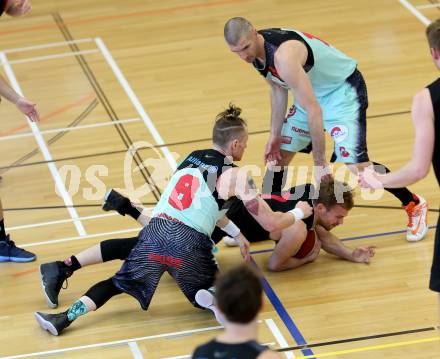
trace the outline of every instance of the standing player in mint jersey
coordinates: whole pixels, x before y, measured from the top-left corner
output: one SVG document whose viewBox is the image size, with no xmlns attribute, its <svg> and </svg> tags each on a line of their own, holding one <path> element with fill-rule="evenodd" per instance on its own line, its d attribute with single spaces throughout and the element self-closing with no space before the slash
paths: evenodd
<svg viewBox="0 0 440 359">
<path fill-rule="evenodd" d="M 166 271 L 174 278 L 182 291 L 191 303 L 195 305 L 195 294 L 200 290 L 212 287 L 218 269 L 213 253 L 213 243 L 210 236 L 216 224 L 239 240 L 242 254 L 245 258 L 249 256 L 249 243 L 226 218 L 222 218 L 227 208 L 227 200 L 236 196 L 240 198 L 249 212 L 265 230 L 271 231 L 291 226 L 295 221 L 312 215 L 312 207 L 306 202 L 299 202 L 294 209 L 285 213 L 273 212 L 267 204 L 256 192 L 253 180 L 231 162 L 241 160 L 246 145 L 248 136 L 246 123 L 240 116 L 241 110 L 231 104 L 228 109 L 219 114 L 216 119 L 213 131 L 213 149 L 192 152 L 178 167 L 155 208 L 150 223 L 138 234 L 138 242 L 132 250 L 119 271 L 113 277 L 96 284 L 91 288 L 65 312 L 54 314 L 35 313 L 36 318 L 41 327 L 54 335 L 58 335 L 78 317 L 99 308 L 112 297 L 124 292 L 136 298 L 144 310 L 148 309 L 150 302 L 162 275 Z"/>
<path fill-rule="evenodd" d="M 271 134 L 264 153 L 265 162 L 276 160 L 278 165 L 282 167 L 287 166 L 297 152 L 309 152 L 313 150 L 314 168 L 319 170 L 318 176 L 330 174 L 325 153 L 325 144 L 324 129 L 332 136 L 334 143 L 333 161 L 345 163 L 354 174 L 371 164 L 380 165 L 369 161 L 366 142 L 366 110 L 368 106 L 367 89 L 362 75 L 357 69 L 357 62 L 321 39 L 305 32 L 276 28 L 257 31 L 245 18 L 236 17 L 227 21 L 224 28 L 225 39 L 230 49 L 246 62 L 251 63 L 266 80 L 271 88 Z M 427 232 L 427 203 L 423 198 L 403 188 L 384 188 L 400 200 L 408 215 L 407 236 L 408 241 L 420 241 Z M 282 186 L 284 170 L 277 172 L 267 171 L 263 183 L 264 193 L 280 192 Z M 286 117 L 289 89 L 294 95 L 294 103 Z M 382 170 L 389 172 L 387 168 L 381 165 Z"/>
</svg>

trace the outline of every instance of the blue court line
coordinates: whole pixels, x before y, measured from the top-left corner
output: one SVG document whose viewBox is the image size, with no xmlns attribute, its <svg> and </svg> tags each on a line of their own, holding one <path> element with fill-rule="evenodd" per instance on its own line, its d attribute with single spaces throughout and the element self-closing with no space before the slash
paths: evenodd
<svg viewBox="0 0 440 359">
<path fill-rule="evenodd" d="M 395 234 L 406 233 L 406 230 L 400 230 L 398 231 L 384 232 L 366 235 L 361 236 L 349 237 L 340 239 L 341 241 L 345 241 L 361 239 L 377 237 Z M 251 251 L 250 254 L 255 254 L 271 252 L 274 250 L 272 249 L 267 249 L 265 250 Z M 435 229 L 437 225 L 430 225 L 432 226 L 428 226 L 428 229 Z"/>
<path fill-rule="evenodd" d="M 261 274 L 261 281 L 265 293 L 276 311 L 298 346 L 302 345 L 306 345 L 308 344 L 291 317 L 283 305 L 281 301 L 263 274 L 262 270 L 258 266 L 253 258 L 251 256 L 251 261 L 253 265 Z M 383 232 L 374 234 L 359 236 L 343 238 L 342 241 L 362 239 L 403 233 L 407 230 L 398 230 L 400 231 Z M 315 355 L 311 349 L 301 349 L 304 356 L 308 356 Z M 274 251 L 272 249 L 254 251 L 250 254 L 256 254 Z M 430 229 L 436 228 L 436 224 L 428 227 Z"/>
<path fill-rule="evenodd" d="M 283 305 L 281 301 L 274 291 L 258 266 L 251 256 L 252 265 L 261 273 L 261 281 L 265 293 L 274 308 L 278 314 L 292 336 L 297 344 L 298 345 L 308 345 L 305 339 Z M 313 351 L 310 349 L 301 349 L 304 356 L 314 355 Z"/>
</svg>

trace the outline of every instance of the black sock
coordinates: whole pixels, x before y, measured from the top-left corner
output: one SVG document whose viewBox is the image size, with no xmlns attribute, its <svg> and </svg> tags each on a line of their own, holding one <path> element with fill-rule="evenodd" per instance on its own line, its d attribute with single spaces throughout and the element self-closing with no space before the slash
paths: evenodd
<svg viewBox="0 0 440 359">
<path fill-rule="evenodd" d="M 284 167 L 279 171 L 274 171 L 267 169 L 264 175 L 263 182 L 263 189 L 262 193 L 265 194 L 277 193 L 281 193 L 285 185 L 287 175 L 287 171 Z"/>
<path fill-rule="evenodd" d="M 400 200 L 402 204 L 402 206 L 406 206 L 407 205 L 411 202 L 415 202 L 416 206 L 419 202 L 419 201 L 417 197 L 405 187 L 401 187 L 403 188 L 385 188 L 385 190 L 392 194 Z M 374 162 L 372 162 L 374 163 L 376 172 L 384 174 L 391 172 L 388 168 L 381 164 Z"/>
<path fill-rule="evenodd" d="M 131 201 L 127 198 L 124 198 L 123 203 L 119 204 L 117 209 L 118 213 L 119 213 L 124 216 L 128 215 L 134 219 L 137 220 L 141 213 L 136 207 L 132 205 Z"/>
<path fill-rule="evenodd" d="M 127 214 L 135 220 L 137 220 L 141 213 L 139 210 L 130 203 L 130 204 L 125 210 L 126 214 Z"/>
<path fill-rule="evenodd" d="M 62 262 L 61 263 L 63 264 L 63 268 L 67 271 L 71 273 L 70 274 L 77 270 L 81 268 L 81 265 L 78 260 L 74 255 L 73 255 Z"/>
<path fill-rule="evenodd" d="M 3 218 L 0 222 L 0 241 L 6 241 L 7 239 L 5 229 L 4 223 L 4 219 Z"/>
</svg>

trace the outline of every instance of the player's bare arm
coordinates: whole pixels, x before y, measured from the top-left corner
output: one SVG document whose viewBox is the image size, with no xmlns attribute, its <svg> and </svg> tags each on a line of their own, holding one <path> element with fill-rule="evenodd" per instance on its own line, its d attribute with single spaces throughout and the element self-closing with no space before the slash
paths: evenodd
<svg viewBox="0 0 440 359">
<path fill-rule="evenodd" d="M 276 230 L 284 228 L 292 224 L 297 220 L 308 217 L 312 214 L 312 209 L 307 202 L 299 202 L 294 210 L 285 213 L 277 212 L 273 212 L 265 201 L 261 199 L 256 186 L 252 178 L 250 178 L 244 170 L 239 168 L 233 168 L 223 173 L 219 178 L 217 182 L 217 190 L 220 197 L 225 199 L 236 196 L 242 200 L 247 210 L 257 221 L 264 229 L 270 232 Z"/>
<path fill-rule="evenodd" d="M 275 55 L 275 66 L 278 72 L 294 93 L 295 99 L 299 104 L 308 114 L 308 121 L 312 142 L 314 163 L 318 166 L 324 166 L 327 164 L 325 154 L 325 141 L 323 125 L 322 112 L 321 108 L 314 94 L 311 82 L 308 77 L 303 68 L 307 58 L 307 50 L 304 44 L 298 41 L 292 40 L 284 43 L 280 46 Z"/>
<path fill-rule="evenodd" d="M 281 160 L 280 148 L 281 142 L 281 133 L 283 125 L 284 119 L 286 115 L 288 100 L 288 91 L 282 87 L 276 84 L 269 80 L 266 80 L 269 85 L 271 89 L 271 131 L 269 139 L 266 145 L 264 157 L 265 163 L 275 160 L 277 161 Z"/>
<path fill-rule="evenodd" d="M 359 248 L 352 249 L 344 245 L 344 243 L 337 237 L 327 230 L 321 226 L 317 225 L 315 229 L 318 236 L 321 242 L 322 247 L 326 252 L 347 260 L 358 263 L 364 263 L 368 264 L 375 253 L 375 247 L 371 246 L 357 247 Z"/>
</svg>

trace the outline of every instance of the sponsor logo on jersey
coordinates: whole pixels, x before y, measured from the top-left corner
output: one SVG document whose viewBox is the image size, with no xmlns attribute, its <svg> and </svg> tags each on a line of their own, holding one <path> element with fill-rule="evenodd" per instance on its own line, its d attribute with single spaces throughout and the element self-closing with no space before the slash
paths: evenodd
<svg viewBox="0 0 440 359">
<path fill-rule="evenodd" d="M 336 142 L 334 143 L 339 143 L 343 141 L 348 135 L 348 130 L 347 126 L 343 125 L 337 125 L 330 130 L 330 134 L 333 139 Z"/>
<path fill-rule="evenodd" d="M 164 256 L 152 253 L 148 253 L 148 259 L 163 264 L 173 267 L 177 267 L 178 268 L 182 266 L 183 261 L 182 259 L 169 256 Z"/>
<path fill-rule="evenodd" d="M 346 151 L 345 147 L 340 147 L 339 149 L 341 156 L 345 158 L 350 156 L 350 153 L 347 151 Z"/>
<path fill-rule="evenodd" d="M 292 140 L 292 137 L 284 136 L 282 136 L 282 138 L 281 143 L 286 144 L 291 144 Z"/>
<path fill-rule="evenodd" d="M 287 118 L 290 117 L 294 116 L 296 112 L 296 106 L 294 105 L 292 105 L 289 110 L 287 117 Z"/>
<path fill-rule="evenodd" d="M 293 132 L 297 133 L 302 136 L 310 137 L 310 135 L 309 131 L 304 130 L 299 128 L 295 126 L 292 126 L 291 128 Z"/>
</svg>

